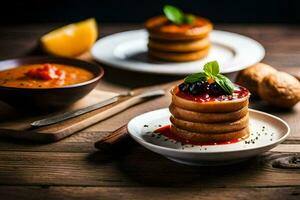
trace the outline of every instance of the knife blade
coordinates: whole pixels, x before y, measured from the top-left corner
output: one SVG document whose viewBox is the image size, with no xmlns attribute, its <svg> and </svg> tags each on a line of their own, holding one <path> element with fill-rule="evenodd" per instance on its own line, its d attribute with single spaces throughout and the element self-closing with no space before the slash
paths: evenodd
<svg viewBox="0 0 300 200">
<path fill-rule="evenodd" d="M 39 120 L 32 122 L 31 125 L 33 127 L 39 127 L 53 124 L 72 118 L 103 107 L 111 104 L 117 101 L 118 101 L 119 97 L 122 96 L 131 96 L 133 95 L 129 92 L 128 94 L 122 94 L 120 95 L 95 104 L 84 108 L 72 111 L 64 112 L 66 113 L 59 114 L 49 117 Z M 134 97 L 147 98 L 158 96 L 161 96 L 165 94 L 165 90 L 149 90 L 151 91 L 146 91 Z"/>
<path fill-rule="evenodd" d="M 111 104 L 117 101 L 119 96 L 115 97 L 113 97 L 109 99 L 105 100 L 90 106 L 80 109 L 59 114 L 49 117 L 39 120 L 35 121 L 31 123 L 31 126 L 36 127 L 44 126 L 53 124 L 81 115 L 86 113 L 100 108 Z"/>
</svg>

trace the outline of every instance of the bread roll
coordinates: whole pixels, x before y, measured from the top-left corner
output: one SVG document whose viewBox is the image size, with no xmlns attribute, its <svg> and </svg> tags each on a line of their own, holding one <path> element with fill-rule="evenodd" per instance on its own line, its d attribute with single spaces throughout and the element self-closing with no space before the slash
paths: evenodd
<svg viewBox="0 0 300 200">
<path fill-rule="evenodd" d="M 279 72 L 271 74 L 270 74 L 264 77 L 262 81 L 259 85 L 259 94 L 262 99 L 265 100 L 272 105 L 279 106 L 277 107 L 289 108 L 295 105 L 300 99 L 300 83 L 296 78 L 289 74 L 284 72 Z"/>
<path fill-rule="evenodd" d="M 236 79 L 236 83 L 247 88 L 255 98 L 259 96 L 258 89 L 259 84 L 260 84 L 264 77 L 270 74 L 276 73 L 278 71 L 277 70 L 270 66 L 262 63 L 258 63 L 250 67 L 239 72 L 239 73 Z"/>
</svg>

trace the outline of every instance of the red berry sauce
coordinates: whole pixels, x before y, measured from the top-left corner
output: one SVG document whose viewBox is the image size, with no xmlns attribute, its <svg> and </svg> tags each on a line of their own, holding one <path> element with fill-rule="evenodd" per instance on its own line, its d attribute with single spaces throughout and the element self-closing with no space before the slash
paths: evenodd
<svg viewBox="0 0 300 200">
<path fill-rule="evenodd" d="M 194 96 L 187 93 L 185 93 L 179 90 L 179 89 L 177 86 L 174 90 L 174 94 L 182 98 L 193 101 L 199 102 L 203 102 L 222 101 L 228 101 L 240 99 L 245 97 L 249 95 L 249 91 L 245 88 L 241 86 L 237 85 L 235 85 L 236 87 L 232 95 L 227 95 L 213 96 L 206 93 L 199 95 Z"/>
</svg>

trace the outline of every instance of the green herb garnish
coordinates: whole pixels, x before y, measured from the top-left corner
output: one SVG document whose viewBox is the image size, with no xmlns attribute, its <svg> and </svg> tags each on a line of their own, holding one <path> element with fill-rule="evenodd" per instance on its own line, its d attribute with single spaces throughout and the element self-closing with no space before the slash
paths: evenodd
<svg viewBox="0 0 300 200">
<path fill-rule="evenodd" d="M 163 11 L 166 17 L 172 22 L 176 24 L 192 24 L 194 22 L 195 18 L 195 16 L 190 14 L 186 14 L 180 9 L 174 6 L 169 5 L 165 5 L 163 9 Z"/>
<path fill-rule="evenodd" d="M 186 77 L 185 80 L 186 83 L 194 83 L 201 80 L 207 80 L 207 77 L 205 73 L 203 72 L 198 73 L 192 74 Z"/>
<path fill-rule="evenodd" d="M 185 23 L 190 24 L 192 24 L 194 22 L 195 18 L 195 16 L 191 14 L 185 14 L 185 20 L 184 18 Z"/>
<path fill-rule="evenodd" d="M 190 83 L 190 84 L 194 83 L 198 81 L 205 80 L 209 80 L 209 79 L 214 81 L 228 94 L 232 94 L 234 90 L 234 84 L 226 77 L 219 72 L 219 65 L 217 61 L 213 61 L 206 63 L 203 68 L 203 72 L 192 74 L 188 76 L 184 79 L 185 83 Z"/>
</svg>

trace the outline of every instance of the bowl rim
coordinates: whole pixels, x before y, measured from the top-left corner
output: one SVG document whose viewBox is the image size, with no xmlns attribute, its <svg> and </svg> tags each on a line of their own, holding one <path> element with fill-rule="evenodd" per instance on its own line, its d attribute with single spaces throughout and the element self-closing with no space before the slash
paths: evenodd
<svg viewBox="0 0 300 200">
<path fill-rule="evenodd" d="M 44 60 L 46 60 L 44 63 L 51 62 L 59 64 L 63 64 L 70 65 L 87 70 L 93 73 L 95 77 L 87 81 L 82 82 L 70 85 L 62 86 L 63 87 L 43 88 L 26 88 L 14 87 L 0 86 L 1 89 L 14 90 L 32 90 L 36 91 L 49 90 L 61 90 L 79 87 L 91 84 L 92 83 L 99 81 L 104 75 L 104 68 L 99 65 L 98 64 L 75 58 L 58 57 L 54 56 L 31 56 L 27 57 L 21 57 L 2 60 L 0 60 L 0 66 L 6 63 L 20 63 L 19 65 L 15 66 L 15 68 L 25 64 L 22 64 L 22 62 L 28 62 L 27 64 L 30 64 L 43 63 L 43 59 Z M 93 71 L 86 68 L 80 66 L 85 64 L 91 66 L 98 70 L 97 74 Z M 76 63 L 81 63 L 77 65 L 76 64 Z M 0 67 L 0 72 L 1 70 L 2 72 L 1 67 Z M 69 62 L 70 64 L 67 63 Z"/>
</svg>

